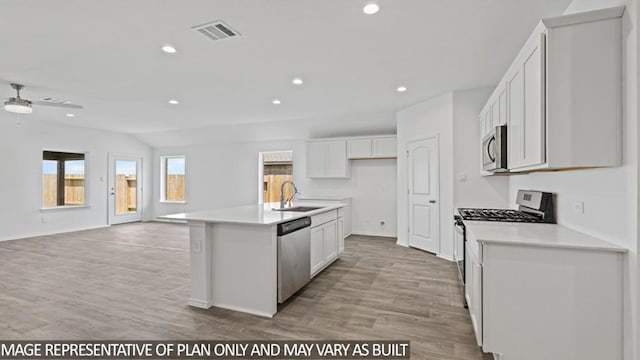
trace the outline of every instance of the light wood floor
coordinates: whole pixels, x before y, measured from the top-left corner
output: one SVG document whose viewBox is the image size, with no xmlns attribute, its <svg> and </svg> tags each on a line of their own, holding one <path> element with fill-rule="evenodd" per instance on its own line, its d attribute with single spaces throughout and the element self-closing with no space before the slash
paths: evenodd
<svg viewBox="0 0 640 360">
<path fill-rule="evenodd" d="M 417 250 L 396 246 L 393 239 L 353 236 L 346 239 L 346 250 L 341 259 L 315 278 L 296 298 L 283 307 L 272 320 L 221 309 L 200 310 L 186 306 L 189 295 L 189 271 L 188 228 L 183 225 L 159 223 L 135 223 L 96 230 L 0 242 L 0 340 L 41 340 L 48 339 L 71 340 L 170 340 L 191 339 L 238 340 L 411 340 L 412 359 L 484 359 L 475 342 L 469 316 L 463 307 L 454 264 Z"/>
</svg>

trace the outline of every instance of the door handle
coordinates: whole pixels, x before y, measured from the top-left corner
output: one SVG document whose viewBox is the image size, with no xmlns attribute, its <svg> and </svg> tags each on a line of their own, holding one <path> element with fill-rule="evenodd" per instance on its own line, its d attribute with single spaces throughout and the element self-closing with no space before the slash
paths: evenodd
<svg viewBox="0 0 640 360">
<path fill-rule="evenodd" d="M 434 204 L 436 203 L 436 200 L 429 200 L 429 203 Z"/>
</svg>

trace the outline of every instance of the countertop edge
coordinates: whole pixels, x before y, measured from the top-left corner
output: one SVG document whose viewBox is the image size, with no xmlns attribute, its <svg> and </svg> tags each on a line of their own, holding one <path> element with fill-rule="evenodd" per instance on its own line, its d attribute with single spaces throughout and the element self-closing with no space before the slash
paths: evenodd
<svg viewBox="0 0 640 360">
<path fill-rule="evenodd" d="M 531 242 L 513 241 L 504 240 L 484 239 L 477 239 L 478 242 L 489 244 L 504 245 L 520 246 L 533 247 L 545 248 L 566 249 L 576 250 L 595 251 L 601 251 L 621 253 L 627 253 L 629 250 L 621 247 L 615 247 L 594 246 L 571 244 L 538 243 Z"/>
<path fill-rule="evenodd" d="M 248 225 L 257 226 L 272 226 L 302 218 L 312 216 L 345 207 L 349 205 L 341 203 L 336 204 L 332 204 L 324 206 L 320 209 L 302 213 L 295 213 L 286 219 L 282 219 L 271 222 L 264 222 L 248 221 L 228 219 L 202 218 L 189 218 L 185 216 L 181 217 L 176 216 L 184 214 L 174 214 L 158 216 L 159 219 L 172 220 L 181 220 L 189 222 L 200 222 L 220 224 Z M 294 212 L 281 212 L 290 214 Z M 225 209 L 217 209 L 222 211 Z"/>
</svg>

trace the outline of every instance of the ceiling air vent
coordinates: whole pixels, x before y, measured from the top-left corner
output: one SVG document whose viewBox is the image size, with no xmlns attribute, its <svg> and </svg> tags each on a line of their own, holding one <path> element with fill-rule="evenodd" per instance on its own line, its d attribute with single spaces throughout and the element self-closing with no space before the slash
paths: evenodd
<svg viewBox="0 0 640 360">
<path fill-rule="evenodd" d="M 241 34 L 234 30 L 228 25 L 221 21 L 215 21 L 205 24 L 196 26 L 191 29 L 193 29 L 213 40 L 218 40 L 240 36 Z"/>
</svg>

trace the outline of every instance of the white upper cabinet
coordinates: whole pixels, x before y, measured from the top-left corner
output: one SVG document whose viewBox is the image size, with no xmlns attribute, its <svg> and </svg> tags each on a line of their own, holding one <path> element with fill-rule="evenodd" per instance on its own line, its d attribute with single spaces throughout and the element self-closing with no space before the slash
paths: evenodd
<svg viewBox="0 0 640 360">
<path fill-rule="evenodd" d="M 510 172 L 521 172 L 543 170 L 617 166 L 621 164 L 621 144 L 622 108 L 621 104 L 622 74 L 621 17 L 624 11 L 624 6 L 543 19 L 523 47 L 480 114 L 480 138 L 484 137 L 492 126 L 508 124 L 508 167 Z"/>
<path fill-rule="evenodd" d="M 373 144 L 372 157 L 377 158 L 397 158 L 397 140 L 396 136 L 391 136 L 389 137 L 383 137 L 373 138 Z"/>
<path fill-rule="evenodd" d="M 346 140 L 327 140 L 325 141 L 312 141 L 307 143 L 306 150 L 306 173 L 308 178 L 345 178 L 350 176 L 349 165 L 346 154 Z"/>
<path fill-rule="evenodd" d="M 357 138 L 347 139 L 347 151 L 349 159 L 360 159 L 383 158 L 397 158 L 397 140 L 395 135 L 393 136 L 381 136 L 362 138 Z"/>
<path fill-rule="evenodd" d="M 334 178 L 349 177 L 349 166 L 346 156 L 346 142 L 342 140 L 337 140 L 333 141 L 329 141 L 325 142 L 326 155 L 325 164 L 325 177 Z"/>
<path fill-rule="evenodd" d="M 372 139 L 368 138 L 363 139 L 352 139 L 347 141 L 347 150 L 349 159 L 353 159 L 370 158 L 372 155 Z"/>
</svg>

